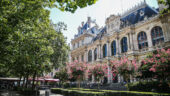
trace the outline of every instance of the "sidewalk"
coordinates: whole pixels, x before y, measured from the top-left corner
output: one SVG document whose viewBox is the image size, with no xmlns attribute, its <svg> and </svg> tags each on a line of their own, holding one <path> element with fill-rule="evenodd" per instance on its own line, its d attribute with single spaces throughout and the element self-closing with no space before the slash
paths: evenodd
<svg viewBox="0 0 170 96">
<path fill-rule="evenodd" d="M 40 92 L 40 96 L 45 96 L 45 90 L 39 90 Z M 48 96 L 64 96 L 59 94 L 54 94 L 50 92 L 50 95 Z"/>
<path fill-rule="evenodd" d="M 14 91 L 0 91 L 0 96 L 25 96 L 23 95 L 22 95 Z M 40 90 L 40 96 L 45 96 L 45 90 Z M 50 93 L 50 95 L 48 96 L 62 96 L 64 95 Z"/>
</svg>

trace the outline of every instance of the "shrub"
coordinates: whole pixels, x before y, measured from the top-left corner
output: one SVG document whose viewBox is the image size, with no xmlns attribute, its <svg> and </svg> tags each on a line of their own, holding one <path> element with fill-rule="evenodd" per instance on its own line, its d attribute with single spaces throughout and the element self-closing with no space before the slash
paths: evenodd
<svg viewBox="0 0 170 96">
<path fill-rule="evenodd" d="M 70 78 L 71 80 L 71 78 L 75 78 L 78 82 L 79 87 L 78 85 L 79 88 L 80 86 L 80 84 L 83 79 L 84 79 L 86 71 L 87 71 L 87 64 L 83 62 L 73 61 L 75 62 L 69 63 L 67 65 L 67 72 Z"/>
<path fill-rule="evenodd" d="M 149 77 L 152 77 L 157 79 L 161 81 L 163 81 L 169 79 L 170 79 L 170 74 L 169 76 L 170 72 L 170 49 L 164 50 L 166 49 L 160 49 L 162 50 L 158 50 L 151 54 L 148 54 L 147 59 L 146 57 L 144 61 L 143 59 L 143 63 L 141 67 L 141 72 L 143 76 L 141 77 L 145 77 L 146 73 L 145 75 L 146 71 L 148 75 L 148 73 L 152 75 L 149 75 Z"/>
<path fill-rule="evenodd" d="M 118 74 L 122 75 L 125 81 L 128 82 L 129 78 L 130 80 L 130 75 L 133 76 L 135 75 L 137 70 L 138 70 L 137 64 L 135 58 L 134 60 L 130 60 L 126 57 L 121 58 L 120 60 L 116 61 L 111 61 L 111 65 L 112 69 L 113 72 L 112 72 L 115 77 L 116 75 L 114 74 Z M 114 71 L 113 69 L 114 67 Z"/>
<path fill-rule="evenodd" d="M 144 81 L 142 82 L 129 83 L 128 86 L 128 90 L 131 91 L 144 91 L 149 92 L 153 91 L 158 92 L 163 92 L 170 93 L 170 88 L 167 82 L 163 82 L 153 81 L 148 82 L 146 81 Z"/>
<path fill-rule="evenodd" d="M 95 64 L 95 65 L 89 68 L 89 73 L 90 75 L 94 75 L 95 82 L 96 80 L 98 83 L 98 90 L 99 88 L 100 81 L 105 77 L 103 76 L 107 76 L 108 69 L 107 64 Z"/>
</svg>

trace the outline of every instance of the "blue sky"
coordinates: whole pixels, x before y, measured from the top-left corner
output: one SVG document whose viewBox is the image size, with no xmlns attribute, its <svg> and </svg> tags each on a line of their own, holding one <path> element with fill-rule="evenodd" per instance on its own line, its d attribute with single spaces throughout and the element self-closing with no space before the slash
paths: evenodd
<svg viewBox="0 0 170 96">
<path fill-rule="evenodd" d="M 78 26 L 80 26 L 82 21 L 86 21 L 88 16 L 89 16 L 93 19 L 96 19 L 97 24 L 101 27 L 105 25 L 105 19 L 111 15 L 112 14 L 120 14 L 124 12 L 126 12 L 126 10 L 130 9 L 134 6 L 137 5 L 143 1 L 145 0 L 99 0 L 95 3 L 97 4 L 94 4 L 85 8 L 79 9 L 74 13 L 67 12 L 63 12 L 59 10 L 56 8 L 50 9 L 51 13 L 50 14 L 50 19 L 54 22 L 52 23 L 56 23 L 60 21 L 65 22 L 63 23 L 67 24 L 67 31 L 64 31 L 63 33 L 66 38 L 67 36 L 67 43 L 70 43 L 71 39 L 73 39 L 75 34 L 77 34 L 78 31 L 77 30 Z M 157 0 L 146 0 L 146 3 L 152 7 L 158 8 Z"/>
</svg>

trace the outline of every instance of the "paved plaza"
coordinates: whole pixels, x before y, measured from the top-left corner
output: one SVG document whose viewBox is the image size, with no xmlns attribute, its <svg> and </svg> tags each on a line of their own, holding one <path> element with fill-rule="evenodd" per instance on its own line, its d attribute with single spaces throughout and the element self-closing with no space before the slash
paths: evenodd
<svg viewBox="0 0 170 96">
<path fill-rule="evenodd" d="M 0 91 L 0 96 L 25 96 L 23 95 L 22 95 L 14 91 Z M 45 90 L 40 90 L 40 95 L 38 96 L 45 96 Z M 64 95 L 57 94 L 53 94 L 51 92 L 49 96 L 62 96 Z"/>
</svg>

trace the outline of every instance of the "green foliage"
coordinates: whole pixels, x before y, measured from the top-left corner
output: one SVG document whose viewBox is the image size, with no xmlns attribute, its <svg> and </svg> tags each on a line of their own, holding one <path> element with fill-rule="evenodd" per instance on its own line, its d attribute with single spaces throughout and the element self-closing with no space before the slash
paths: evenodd
<svg viewBox="0 0 170 96">
<path fill-rule="evenodd" d="M 66 40 L 63 35 L 62 32 L 63 28 L 64 30 L 66 29 L 66 25 L 65 24 L 60 22 L 56 25 L 50 23 L 49 16 L 50 12 L 46 9 L 49 8 L 54 8 L 54 7 L 58 8 L 63 11 L 65 10 L 67 11 L 74 12 L 78 8 L 82 8 L 93 4 L 97 1 L 95 0 L 41 0 L 0 0 L 0 58 L 0 76 L 19 76 L 19 77 L 28 75 L 30 76 L 33 74 L 40 75 L 44 72 L 48 72 L 53 67 L 57 67 L 63 64 L 67 61 L 67 56 L 69 47 L 66 44 Z"/>
<path fill-rule="evenodd" d="M 170 0 L 158 0 L 159 5 L 160 4 L 163 4 L 164 6 L 168 6 L 159 12 L 162 14 L 170 13 Z"/>
<path fill-rule="evenodd" d="M 65 82 L 69 79 L 68 76 L 68 74 L 66 68 L 60 68 L 58 73 L 57 71 L 54 78 L 56 78 L 60 80 L 60 82 L 64 83 Z"/>
<path fill-rule="evenodd" d="M 80 89 L 72 88 L 68 89 L 58 88 L 52 88 L 51 91 L 53 93 L 62 94 L 66 96 L 169 96 L 170 94 L 161 93 L 145 92 L 129 91 L 121 91 L 105 90 L 100 90 L 92 89 L 88 89 L 78 88 Z"/>
<path fill-rule="evenodd" d="M 56 0 L 57 2 L 58 3 L 54 6 L 57 6 L 61 11 L 65 11 L 64 10 L 72 12 L 72 13 L 76 11 L 76 9 L 81 8 L 83 8 L 89 5 L 91 5 L 95 3 L 96 3 L 97 0 Z M 54 0 L 53 0 L 54 2 L 56 1 Z"/>
<path fill-rule="evenodd" d="M 162 92 L 169 93 L 170 92 L 170 88 L 167 81 L 165 82 L 151 81 L 147 82 L 149 81 L 141 81 L 143 82 L 139 82 L 129 83 L 128 85 L 128 89 L 131 91 L 141 91 L 152 92 L 150 91 L 158 92 Z"/>
<path fill-rule="evenodd" d="M 63 36 L 62 31 L 66 30 L 67 28 L 67 26 L 62 22 L 60 22 L 56 24 L 53 24 L 54 28 L 57 32 L 57 36 L 56 39 L 51 41 L 54 52 L 51 56 L 50 59 L 53 64 L 54 67 L 61 67 L 65 66 L 65 64 L 68 60 L 69 45 L 68 47 L 66 43 L 66 38 Z"/>
<path fill-rule="evenodd" d="M 138 72 L 139 70 L 140 74 L 138 77 L 141 79 L 153 78 L 155 74 L 154 72 L 148 70 L 153 66 L 150 64 L 143 64 L 142 62 L 141 67 L 139 67 Z"/>
<path fill-rule="evenodd" d="M 144 58 L 146 59 L 142 61 L 142 64 L 139 71 L 141 72 L 141 78 L 154 78 L 159 80 L 163 80 L 163 81 L 168 79 L 170 78 L 169 76 L 170 70 L 169 72 L 170 67 L 169 62 L 170 64 L 170 57 L 169 59 L 170 53 L 170 49 L 165 50 L 163 49 L 159 50 L 156 50 L 158 51 L 151 53 L 153 54 L 148 54 L 147 58 Z"/>
</svg>

